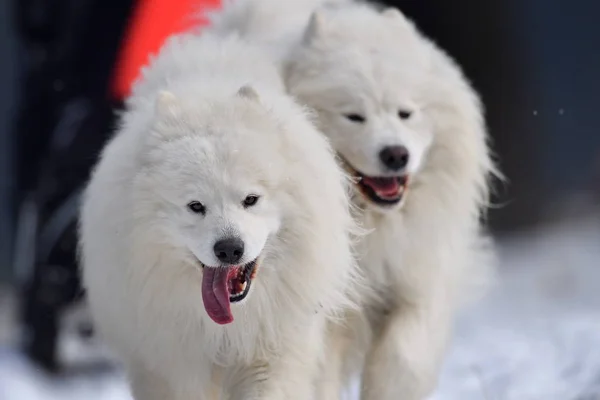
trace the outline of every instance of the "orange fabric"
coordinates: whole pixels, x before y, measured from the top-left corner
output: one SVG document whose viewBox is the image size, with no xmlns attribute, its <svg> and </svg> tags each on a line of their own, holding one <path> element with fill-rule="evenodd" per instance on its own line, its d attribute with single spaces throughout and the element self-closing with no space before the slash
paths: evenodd
<svg viewBox="0 0 600 400">
<path fill-rule="evenodd" d="M 170 35 L 182 32 L 207 22 L 194 20 L 195 16 L 203 9 L 214 9 L 220 5 L 220 0 L 139 0 L 133 14 L 125 36 L 115 68 L 112 93 L 118 99 L 123 99 L 129 95 L 133 83 L 137 78 L 141 68 L 147 64 L 150 55 L 155 54 Z"/>
</svg>

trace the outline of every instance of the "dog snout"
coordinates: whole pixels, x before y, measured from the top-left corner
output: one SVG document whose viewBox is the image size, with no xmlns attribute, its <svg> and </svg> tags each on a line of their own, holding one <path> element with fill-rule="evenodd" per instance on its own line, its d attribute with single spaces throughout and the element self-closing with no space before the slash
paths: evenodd
<svg viewBox="0 0 600 400">
<path fill-rule="evenodd" d="M 394 171 L 398 171 L 406 167 L 408 163 L 409 159 L 409 152 L 407 148 L 403 146 L 389 146 L 384 148 L 380 151 L 379 156 L 380 160 L 385 167 L 390 170 Z"/>
<path fill-rule="evenodd" d="M 224 263 L 230 264 L 234 264 L 240 261 L 243 256 L 245 247 L 244 243 L 240 238 L 236 237 L 230 237 L 218 240 L 214 245 L 214 253 L 218 260 Z"/>
</svg>

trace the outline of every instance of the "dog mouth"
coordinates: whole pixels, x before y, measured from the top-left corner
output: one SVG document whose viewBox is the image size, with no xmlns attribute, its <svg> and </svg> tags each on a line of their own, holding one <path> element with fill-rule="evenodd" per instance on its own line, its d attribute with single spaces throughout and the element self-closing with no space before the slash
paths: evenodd
<svg viewBox="0 0 600 400">
<path fill-rule="evenodd" d="M 233 322 L 233 316 L 231 310 L 231 303 L 238 303 L 245 299 L 249 293 L 252 283 L 256 276 L 258 264 L 257 259 L 243 265 L 232 265 L 217 267 L 208 267 L 201 263 L 203 270 L 202 295 L 204 306 L 210 318 L 218 324 L 223 325 Z"/>
<path fill-rule="evenodd" d="M 379 177 L 365 175 L 353 167 L 344 159 L 346 166 L 354 176 L 356 185 L 363 196 L 371 202 L 380 206 L 389 207 L 394 206 L 400 203 L 404 197 L 408 187 L 408 175 Z"/>
<path fill-rule="evenodd" d="M 392 206 L 400 203 L 404 196 L 408 181 L 407 176 L 387 177 L 372 177 L 361 175 L 356 178 L 358 178 L 357 185 L 363 195 L 373 202 L 380 205 Z"/>
</svg>

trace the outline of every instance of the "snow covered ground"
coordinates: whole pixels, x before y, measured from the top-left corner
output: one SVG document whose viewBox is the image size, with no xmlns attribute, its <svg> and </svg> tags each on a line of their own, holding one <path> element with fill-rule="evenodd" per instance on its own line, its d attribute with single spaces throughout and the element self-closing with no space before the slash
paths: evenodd
<svg viewBox="0 0 600 400">
<path fill-rule="evenodd" d="M 501 244 L 502 273 L 498 283 L 488 296 L 466 311 L 460 320 L 437 392 L 431 400 L 600 400 L 600 219 L 589 218 L 538 233 L 524 234 Z M 105 370 L 52 380 L 35 370 L 10 347 L 2 348 L 0 343 L 0 400 L 130 400 L 123 377 L 118 370 Z"/>
</svg>

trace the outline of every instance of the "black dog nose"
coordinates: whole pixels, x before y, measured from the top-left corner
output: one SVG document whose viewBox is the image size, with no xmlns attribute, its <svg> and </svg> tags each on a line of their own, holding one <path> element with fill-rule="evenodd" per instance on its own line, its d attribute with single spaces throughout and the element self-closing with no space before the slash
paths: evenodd
<svg viewBox="0 0 600 400">
<path fill-rule="evenodd" d="M 379 157 L 384 166 L 391 170 L 396 171 L 400 170 L 406 167 L 408 163 L 409 159 L 409 153 L 407 148 L 403 146 L 390 146 L 382 149 L 380 153 L 379 152 Z"/>
<path fill-rule="evenodd" d="M 224 263 L 233 264 L 237 263 L 242 257 L 244 253 L 244 242 L 239 238 L 233 237 L 222 239 L 217 241 L 214 246 L 214 253 L 218 260 Z"/>
</svg>

